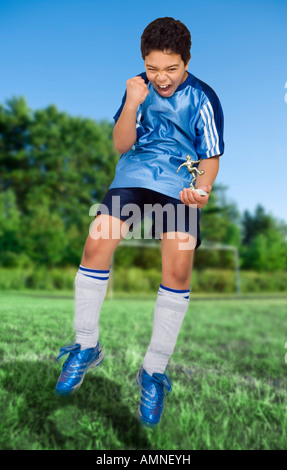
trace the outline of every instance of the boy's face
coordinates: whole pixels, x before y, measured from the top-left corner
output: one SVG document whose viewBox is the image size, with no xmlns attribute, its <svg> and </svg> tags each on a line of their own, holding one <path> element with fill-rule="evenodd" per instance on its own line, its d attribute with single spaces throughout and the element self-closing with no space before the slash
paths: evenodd
<svg viewBox="0 0 287 470">
<path fill-rule="evenodd" d="M 175 92 L 181 83 L 182 84 L 187 77 L 187 71 L 189 62 L 185 65 L 180 55 L 175 53 L 170 53 L 157 50 L 153 50 L 145 57 L 144 64 L 146 71 L 147 77 L 158 93 L 163 97 L 171 97 Z"/>
</svg>

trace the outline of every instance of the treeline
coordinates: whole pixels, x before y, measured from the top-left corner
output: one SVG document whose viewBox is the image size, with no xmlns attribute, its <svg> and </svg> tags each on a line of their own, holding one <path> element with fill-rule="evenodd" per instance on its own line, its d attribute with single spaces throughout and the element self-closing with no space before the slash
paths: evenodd
<svg viewBox="0 0 287 470">
<path fill-rule="evenodd" d="M 90 119 L 69 116 L 52 105 L 43 110 L 31 111 L 28 107 L 24 98 L 13 98 L 0 107 L 0 249 L 2 266 L 12 266 L 25 265 L 31 262 L 53 266 L 73 265 L 78 263 L 91 219 L 89 211 L 91 205 L 102 198 L 112 179 L 118 156 L 112 145 L 112 125 L 106 122 L 97 123 Z"/>
<path fill-rule="evenodd" d="M 0 244 L 1 267 L 23 267 L 39 265 L 49 268 L 78 265 L 92 218 L 89 214 L 91 206 L 101 200 L 111 183 L 119 156 L 112 143 L 113 124 L 105 121 L 97 122 L 87 118 L 69 116 L 52 105 L 42 110 L 29 109 L 24 97 L 10 99 L 0 107 Z M 253 214 L 248 211 L 240 215 L 235 203 L 227 202 L 226 188 L 215 185 L 208 204 L 202 212 L 201 223 L 201 232 L 204 242 L 238 246 L 241 268 L 260 271 L 286 270 L 287 265 L 286 225 L 265 212 L 263 207 L 258 206 Z M 117 254 L 117 263 L 123 267 L 133 265 L 145 268 L 160 266 L 160 254 L 150 250 L 140 248 L 131 250 L 122 248 Z M 198 250 L 196 257 L 196 268 L 219 267 L 223 269 L 233 269 L 235 256 L 229 251 Z"/>
</svg>

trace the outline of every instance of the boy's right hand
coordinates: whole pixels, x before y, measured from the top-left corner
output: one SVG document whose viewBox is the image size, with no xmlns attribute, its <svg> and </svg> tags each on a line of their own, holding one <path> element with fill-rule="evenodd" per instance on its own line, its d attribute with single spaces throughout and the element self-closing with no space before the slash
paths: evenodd
<svg viewBox="0 0 287 470">
<path fill-rule="evenodd" d="M 136 108 L 141 104 L 143 103 L 145 99 L 149 92 L 148 87 L 145 82 L 139 75 L 128 80 L 127 81 L 126 86 L 127 84 L 127 92 L 126 103 Z"/>
</svg>

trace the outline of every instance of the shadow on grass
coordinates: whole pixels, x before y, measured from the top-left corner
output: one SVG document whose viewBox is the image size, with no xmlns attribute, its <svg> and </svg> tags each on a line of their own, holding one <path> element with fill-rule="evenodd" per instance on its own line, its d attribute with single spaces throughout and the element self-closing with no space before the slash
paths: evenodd
<svg viewBox="0 0 287 470">
<path fill-rule="evenodd" d="M 6 429 L 6 437 L 2 436 L 2 449 L 26 449 L 39 448 L 44 449 L 83 450 L 87 448 L 98 450 L 112 450 L 116 449 L 127 450 L 141 449 L 146 450 L 151 447 L 145 430 L 139 423 L 136 416 L 137 403 L 132 403 L 133 413 L 126 404 L 121 403 L 122 390 L 120 385 L 114 381 L 100 375 L 100 371 L 88 372 L 80 390 L 68 397 L 60 397 L 54 394 L 54 389 L 60 371 L 48 361 L 26 362 L 14 361 L 9 364 L 2 364 L 4 379 L 1 386 L 7 393 L 9 403 L 2 404 L 1 414 L 3 418 L 2 424 Z M 13 417 L 9 411 L 14 405 Z M 31 436 L 27 444 L 27 435 Z M 15 435 L 17 439 L 15 444 Z"/>
</svg>

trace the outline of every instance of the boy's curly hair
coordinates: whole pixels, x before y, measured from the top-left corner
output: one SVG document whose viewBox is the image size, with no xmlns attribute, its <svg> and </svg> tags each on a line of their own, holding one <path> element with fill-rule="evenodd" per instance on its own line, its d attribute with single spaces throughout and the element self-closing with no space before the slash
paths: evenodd
<svg viewBox="0 0 287 470">
<path fill-rule="evenodd" d="M 143 60 L 152 50 L 168 51 L 179 54 L 186 65 L 189 59 L 190 59 L 191 37 L 190 33 L 186 26 L 180 21 L 169 17 L 162 18 L 159 18 L 150 23 L 144 30 L 141 39 L 141 51 Z"/>
</svg>

